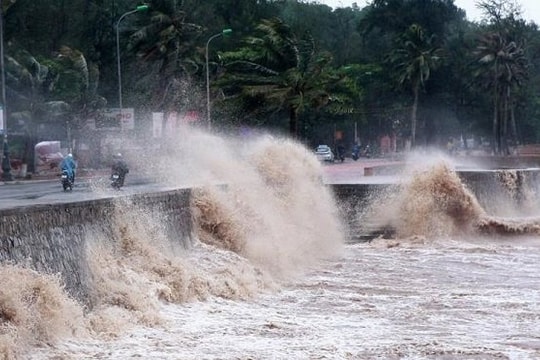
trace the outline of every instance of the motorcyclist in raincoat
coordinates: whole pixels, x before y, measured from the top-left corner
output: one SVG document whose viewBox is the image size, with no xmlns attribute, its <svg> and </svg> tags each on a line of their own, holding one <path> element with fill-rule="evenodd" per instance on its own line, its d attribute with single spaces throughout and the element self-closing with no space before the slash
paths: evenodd
<svg viewBox="0 0 540 360">
<path fill-rule="evenodd" d="M 77 165 L 71 153 L 69 153 L 62 161 L 60 164 L 60 168 L 62 171 L 66 171 L 71 183 L 73 184 L 75 179 Z"/>
<path fill-rule="evenodd" d="M 117 153 L 113 158 L 112 171 L 113 175 L 115 173 L 119 174 L 120 186 L 123 186 L 124 184 L 126 174 L 129 173 L 129 169 L 127 163 L 125 162 L 121 153 Z"/>
</svg>

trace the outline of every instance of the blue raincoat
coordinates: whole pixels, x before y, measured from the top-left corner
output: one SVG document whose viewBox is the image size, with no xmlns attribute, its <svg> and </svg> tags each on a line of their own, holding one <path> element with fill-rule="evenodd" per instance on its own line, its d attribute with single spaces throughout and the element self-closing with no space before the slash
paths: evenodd
<svg viewBox="0 0 540 360">
<path fill-rule="evenodd" d="M 75 175 L 76 169 L 76 163 L 71 154 L 68 154 L 62 161 L 60 165 L 60 167 L 62 171 L 66 171 L 69 178 L 70 178 L 71 182 L 74 182 Z"/>
</svg>

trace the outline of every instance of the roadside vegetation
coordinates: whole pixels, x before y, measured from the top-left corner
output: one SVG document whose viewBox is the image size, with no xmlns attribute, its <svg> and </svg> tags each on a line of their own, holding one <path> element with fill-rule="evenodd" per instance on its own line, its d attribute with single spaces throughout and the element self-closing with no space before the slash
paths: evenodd
<svg viewBox="0 0 540 360">
<path fill-rule="evenodd" d="M 470 22 L 452 0 L 372 0 L 369 6 L 333 9 L 322 4 L 292 0 L 148 0 L 149 10 L 127 16 L 119 27 L 124 107 L 134 108 L 137 113 L 165 112 L 198 113 L 202 123 L 206 117 L 206 49 L 207 45 L 213 127 L 222 129 L 265 128 L 288 134 L 313 147 L 320 143 L 335 144 L 336 136 L 349 147 L 357 140 L 365 145 L 385 135 L 392 135 L 414 146 L 445 145 L 449 137 L 483 143 L 495 154 L 509 154 L 513 146 L 540 142 L 540 35 L 538 25 L 522 19 L 518 2 L 503 0 L 480 0 L 475 3 L 484 11 L 482 22 Z M 102 109 L 118 107 L 116 23 L 120 16 L 142 4 L 136 1 L 59 0 L 37 1 L 12 0 L 3 2 L 7 111 L 12 157 L 31 158 L 34 144 L 42 140 L 84 137 L 86 122 Z M 232 29 L 231 33 L 206 42 L 224 29 Z"/>
</svg>

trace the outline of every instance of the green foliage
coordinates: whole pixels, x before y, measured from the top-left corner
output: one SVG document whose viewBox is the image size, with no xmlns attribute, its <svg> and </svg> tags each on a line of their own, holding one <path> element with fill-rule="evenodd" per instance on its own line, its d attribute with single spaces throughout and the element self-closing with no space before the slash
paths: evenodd
<svg viewBox="0 0 540 360">
<path fill-rule="evenodd" d="M 517 131 L 513 122 L 513 110 L 517 93 L 527 78 L 528 62 L 522 45 L 518 45 L 515 41 L 510 41 L 502 34 L 495 32 L 489 32 L 480 38 L 476 51 L 478 66 L 475 75 L 487 89 L 491 90 L 493 107 L 493 136 L 494 140 L 493 147 L 494 152 L 500 154 L 508 154 L 508 134 L 512 129 L 514 141 L 517 141 Z"/>
<path fill-rule="evenodd" d="M 328 109 L 334 113 L 344 113 L 350 110 L 352 99 L 356 94 L 354 82 L 331 66 L 332 58 L 329 53 L 317 51 L 313 37 L 299 39 L 285 23 L 277 18 L 262 20 L 257 28 L 259 36 L 250 36 L 245 39 L 245 45 L 237 51 L 222 53 L 221 58 L 225 65 L 226 71 L 217 84 L 223 87 L 227 99 L 242 99 L 246 113 L 257 116 L 263 116 L 269 113 L 287 112 L 289 120 L 289 133 L 294 136 L 299 136 L 299 116 L 308 111 L 315 111 L 330 105 Z"/>
<path fill-rule="evenodd" d="M 450 23 L 464 17 L 465 13 L 456 7 L 453 0 L 375 0 L 370 3 L 368 12 L 359 25 L 363 31 L 368 33 L 377 28 L 381 29 L 385 32 L 396 34 L 402 34 L 413 24 L 417 24 L 428 33 L 436 36 L 442 40 L 446 36 L 448 29 Z"/>
<path fill-rule="evenodd" d="M 434 46 L 434 35 L 428 36 L 420 25 L 414 23 L 401 37 L 397 47 L 390 56 L 390 62 L 394 65 L 398 78 L 399 85 L 410 85 L 413 89 L 419 86 L 424 86 L 431 76 L 431 72 L 441 64 L 442 60 L 442 49 Z"/>
<path fill-rule="evenodd" d="M 413 23 L 401 37 L 397 47 L 392 53 L 389 60 L 394 66 L 396 73 L 399 85 L 405 85 L 410 86 L 414 97 L 414 101 L 411 116 L 411 141 L 413 145 L 415 144 L 418 100 L 420 89 L 425 87 L 426 82 L 429 80 L 432 71 L 436 69 L 442 62 L 442 49 L 434 46 L 434 35 L 428 36 L 420 25 Z"/>
<path fill-rule="evenodd" d="M 361 124 L 360 131 L 374 137 L 390 130 L 411 128 L 413 113 L 419 124 L 419 135 L 427 142 L 426 128 L 442 132 L 444 120 L 433 120 L 427 109 L 441 108 L 440 112 L 450 114 L 448 122 L 458 119 L 457 132 L 490 133 L 496 120 L 499 134 L 492 141 L 501 149 L 507 149 L 506 142 L 538 141 L 540 130 L 539 111 L 540 83 L 540 39 L 537 26 L 523 21 L 515 1 L 483 0 L 479 2 L 485 14 L 483 23 L 469 23 L 453 0 L 373 0 L 366 6 L 335 9 L 315 2 L 291 0 L 149 0 L 150 11 L 132 14 L 123 20 L 119 30 L 123 87 L 127 106 L 144 107 L 154 111 L 204 110 L 205 68 L 205 45 L 209 38 L 227 28 L 233 28 L 232 36 L 215 41 L 208 50 L 214 111 L 231 116 L 226 121 L 239 125 L 283 127 L 296 136 L 313 134 L 334 124 Z M 74 128 L 80 128 L 96 109 L 116 103 L 118 94 L 116 24 L 121 15 L 141 4 L 138 0 L 114 1 L 92 0 L 4 0 L 8 113 L 15 120 L 7 122 L 14 132 L 32 132 L 40 123 L 65 124 L 67 119 Z"/>
<path fill-rule="evenodd" d="M 136 89 L 147 89 L 147 101 L 151 106 L 173 110 L 178 110 L 178 104 L 182 102 L 183 93 L 181 89 L 183 80 L 202 73 L 202 67 L 203 61 L 196 52 L 197 42 L 203 31 L 203 27 L 197 24 L 188 22 L 188 16 L 181 6 L 177 5 L 175 1 L 154 1 L 148 22 L 130 35 L 129 44 L 127 51 L 136 53 L 139 62 L 148 69 L 136 82 Z"/>
</svg>

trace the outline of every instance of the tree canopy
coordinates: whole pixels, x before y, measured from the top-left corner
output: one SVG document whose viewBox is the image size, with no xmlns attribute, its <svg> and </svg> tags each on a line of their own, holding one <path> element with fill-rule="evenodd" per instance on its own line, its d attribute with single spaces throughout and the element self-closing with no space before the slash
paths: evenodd
<svg viewBox="0 0 540 360">
<path fill-rule="evenodd" d="M 374 144 L 381 135 L 393 133 L 416 144 L 441 144 L 450 136 L 478 139 L 490 143 L 494 153 L 508 153 L 512 145 L 540 141 L 540 70 L 540 38 L 537 25 L 523 20 L 517 3 L 499 0 L 476 1 L 485 14 L 481 23 L 470 22 L 452 0 L 374 0 L 362 8 L 357 6 L 335 9 L 314 2 L 293 0 L 206 0 L 149 0 L 149 11 L 132 13 L 116 28 L 119 17 L 141 4 L 137 1 L 95 0 L 61 0 L 35 1 L 18 0 L 4 2 L 4 30 L 9 133 L 20 134 L 31 128 L 35 142 L 51 135 L 39 132 L 38 124 L 70 124 L 72 130 L 82 126 L 94 111 L 117 106 L 118 92 L 116 33 L 119 29 L 125 106 L 147 111 L 206 113 L 204 94 L 207 70 L 216 128 L 234 126 L 269 127 L 282 130 L 312 145 L 322 141 L 332 144 L 338 130 L 345 134 L 342 140 L 349 144 L 357 140 Z M 232 29 L 232 36 L 207 44 L 208 39 L 226 28 Z"/>
</svg>

